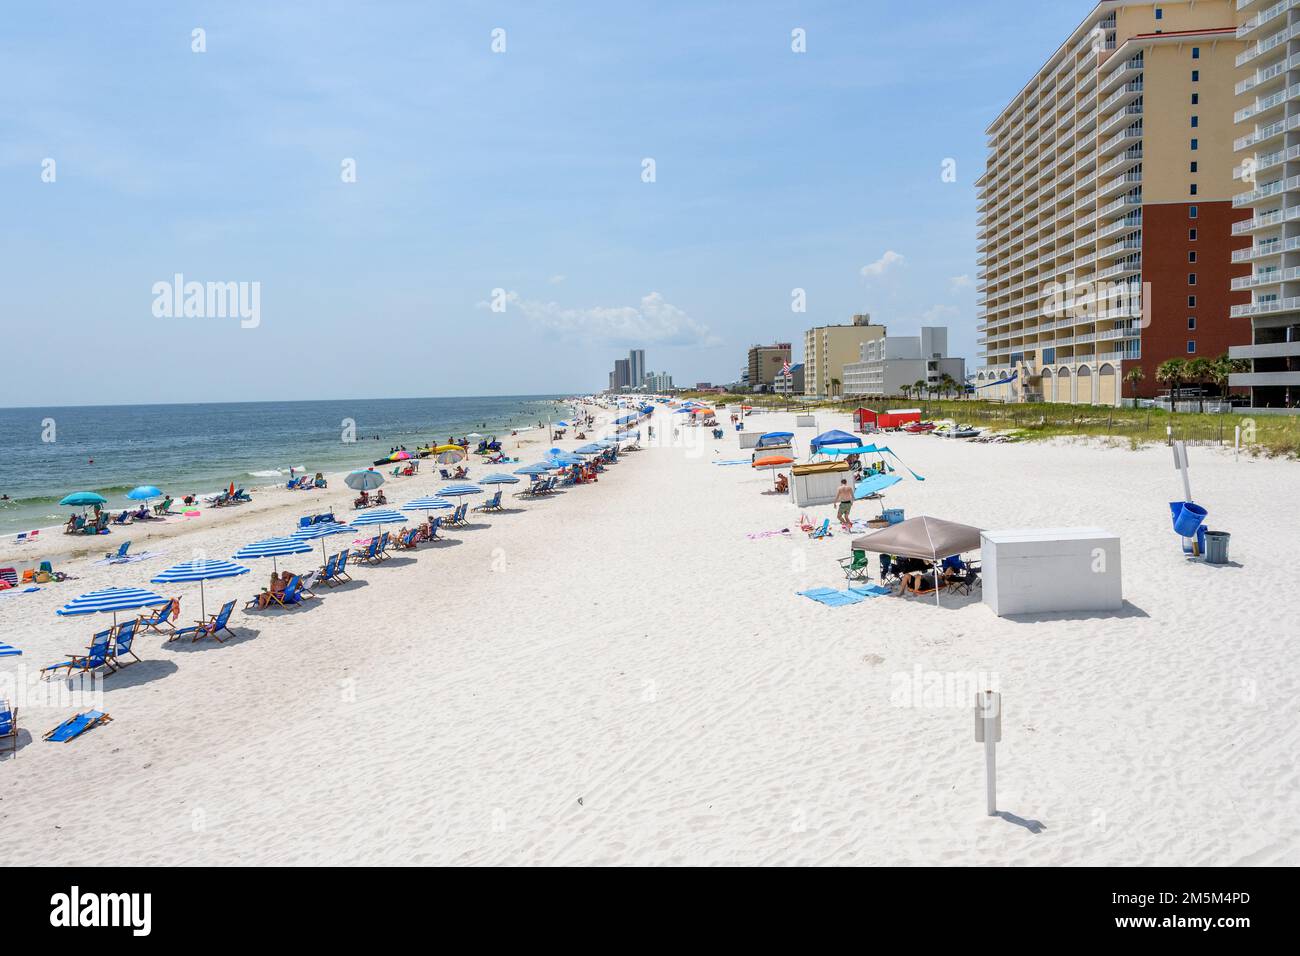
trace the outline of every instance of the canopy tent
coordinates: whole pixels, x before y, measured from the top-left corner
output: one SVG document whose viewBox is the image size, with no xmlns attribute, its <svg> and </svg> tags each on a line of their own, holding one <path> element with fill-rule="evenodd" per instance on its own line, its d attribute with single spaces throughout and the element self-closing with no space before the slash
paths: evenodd
<svg viewBox="0 0 1300 956">
<path fill-rule="evenodd" d="M 860 455 L 873 454 L 890 455 L 900 466 L 904 468 L 918 481 L 925 481 L 924 477 L 915 472 L 903 463 L 899 457 L 888 446 L 879 446 L 874 444 L 866 445 L 855 444 L 851 447 L 844 447 L 824 448 L 821 453 L 832 456 L 844 456 L 856 454 Z"/>
<path fill-rule="evenodd" d="M 935 598 L 939 604 L 938 576 L 940 572 L 938 565 L 944 558 L 981 549 L 981 529 L 967 525 L 927 516 L 918 516 L 851 540 L 853 549 L 913 558 L 929 561 L 935 565 L 936 585 Z"/>
<path fill-rule="evenodd" d="M 782 446 L 791 444 L 794 436 L 793 432 L 768 432 L 761 435 L 758 440 L 755 447 Z"/>
<path fill-rule="evenodd" d="M 843 445 L 859 445 L 860 439 L 841 430 L 830 430 L 813 438 L 810 444 L 812 453 L 816 454 L 826 446 Z"/>
</svg>

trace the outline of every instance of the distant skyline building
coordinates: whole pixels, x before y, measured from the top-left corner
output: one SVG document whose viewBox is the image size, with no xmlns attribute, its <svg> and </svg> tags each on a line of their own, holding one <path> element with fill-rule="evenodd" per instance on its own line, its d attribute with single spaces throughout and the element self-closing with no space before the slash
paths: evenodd
<svg viewBox="0 0 1300 956">
<path fill-rule="evenodd" d="M 631 383 L 629 359 L 616 359 L 614 365 L 614 369 L 612 373 L 611 380 L 612 386 L 615 390 L 630 387 Z"/>
<path fill-rule="evenodd" d="M 641 386 L 646 375 L 645 354 L 644 349 L 631 349 L 628 357 L 629 367 L 629 384 L 633 389 Z"/>
<path fill-rule="evenodd" d="M 776 375 L 773 385 L 773 391 L 784 396 L 803 395 L 805 390 L 804 363 L 796 363 L 787 367 Z"/>
<path fill-rule="evenodd" d="M 754 345 L 749 348 L 747 362 L 748 384 L 755 389 L 770 389 L 774 384 L 776 377 L 791 360 L 792 346 L 789 342 L 766 345 Z"/>
</svg>

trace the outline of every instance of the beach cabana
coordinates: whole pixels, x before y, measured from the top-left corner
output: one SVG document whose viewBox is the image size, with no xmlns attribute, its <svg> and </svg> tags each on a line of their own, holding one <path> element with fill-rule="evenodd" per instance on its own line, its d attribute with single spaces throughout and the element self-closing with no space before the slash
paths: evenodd
<svg viewBox="0 0 1300 956">
<path fill-rule="evenodd" d="M 980 550 L 982 529 L 967 525 L 927 516 L 918 516 L 854 539 L 851 544 L 853 549 L 923 560 L 933 563 L 936 582 L 935 598 L 939 604 L 940 563 L 947 557 Z"/>
<path fill-rule="evenodd" d="M 201 593 L 201 618 L 206 620 L 205 593 L 205 580 L 233 577 L 249 573 L 250 569 L 230 561 L 209 559 L 197 559 L 174 566 L 151 579 L 151 583 L 180 583 L 199 582 Z"/>
</svg>

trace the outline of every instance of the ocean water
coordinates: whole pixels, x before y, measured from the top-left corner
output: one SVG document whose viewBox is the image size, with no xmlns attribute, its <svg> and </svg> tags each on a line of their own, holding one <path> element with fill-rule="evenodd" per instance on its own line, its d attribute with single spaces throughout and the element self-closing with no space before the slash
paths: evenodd
<svg viewBox="0 0 1300 956">
<path fill-rule="evenodd" d="M 572 411 L 558 396 L 478 397 L 0 409 L 0 496 L 0 531 L 6 534 L 63 523 L 72 509 L 56 503 L 73 491 L 94 491 L 106 497 L 113 511 L 136 505 L 124 496 L 133 487 L 150 483 L 178 498 L 187 493 L 208 494 L 234 484 L 251 489 L 287 481 L 289 467 L 327 473 L 366 467 L 400 444 L 409 449 L 473 432 L 508 436 L 511 430 L 562 419 Z M 344 442 L 344 420 L 355 421 L 355 442 Z"/>
</svg>

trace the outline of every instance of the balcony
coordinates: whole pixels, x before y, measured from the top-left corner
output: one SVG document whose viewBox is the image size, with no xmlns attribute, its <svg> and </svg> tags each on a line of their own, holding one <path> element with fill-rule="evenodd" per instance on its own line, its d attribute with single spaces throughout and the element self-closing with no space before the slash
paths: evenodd
<svg viewBox="0 0 1300 956">
<path fill-rule="evenodd" d="M 1230 284 L 1232 290 L 1237 291 L 1246 290 L 1300 279 L 1300 267 L 1289 267 L 1287 268 L 1274 268 L 1260 271 L 1248 276 L 1233 278 Z"/>
<path fill-rule="evenodd" d="M 1284 180 L 1277 180 L 1259 185 L 1254 189 L 1233 196 L 1232 203 L 1235 208 L 1250 206 L 1263 199 L 1289 191 L 1300 189 L 1300 174 Z"/>
<path fill-rule="evenodd" d="M 1098 133 L 1103 136 L 1108 135 L 1121 126 L 1126 124 L 1143 115 L 1143 103 L 1139 101 L 1131 103 L 1120 111 L 1110 116 L 1099 124 Z"/>
<path fill-rule="evenodd" d="M 1239 39 L 1246 37 L 1256 29 L 1269 23 L 1290 10 L 1300 5 L 1300 0 L 1282 0 L 1276 3 L 1244 21 L 1237 28 L 1235 36 Z"/>
<path fill-rule="evenodd" d="M 1229 357 L 1237 359 L 1296 358 L 1300 358 L 1300 341 L 1292 341 L 1240 346 L 1230 346 L 1229 351 Z"/>
<path fill-rule="evenodd" d="M 1254 103 L 1234 113 L 1234 122 L 1239 123 L 1260 115 L 1300 96 L 1300 84 L 1295 84 L 1269 96 L 1257 99 Z"/>
<path fill-rule="evenodd" d="M 1300 237 L 1292 237 L 1285 240 L 1274 238 L 1258 242 L 1250 247 L 1233 251 L 1231 257 L 1233 263 L 1249 262 L 1257 259 L 1264 258 L 1295 250 L 1300 249 Z"/>
<path fill-rule="evenodd" d="M 1262 55 L 1286 43 L 1300 35 L 1300 23 L 1296 23 L 1261 40 L 1249 47 L 1236 57 L 1235 64 L 1240 67 Z"/>
<path fill-rule="evenodd" d="M 1300 158 L 1300 145 L 1285 148 L 1253 158 L 1254 162 L 1253 172 L 1257 173 L 1287 162 Z M 1233 169 L 1233 179 L 1242 180 L 1246 174 L 1245 160 L 1242 165 Z"/>
<path fill-rule="evenodd" d="M 1300 66 L 1300 53 L 1295 53 L 1283 60 L 1258 68 L 1255 73 L 1235 85 L 1235 95 L 1241 95 L 1265 83 L 1290 70 Z"/>
<path fill-rule="evenodd" d="M 1249 317 L 1286 313 L 1300 311 L 1300 297 L 1292 297 L 1284 299 L 1275 299 L 1262 302 L 1231 306 L 1229 312 L 1230 318 Z"/>
</svg>

